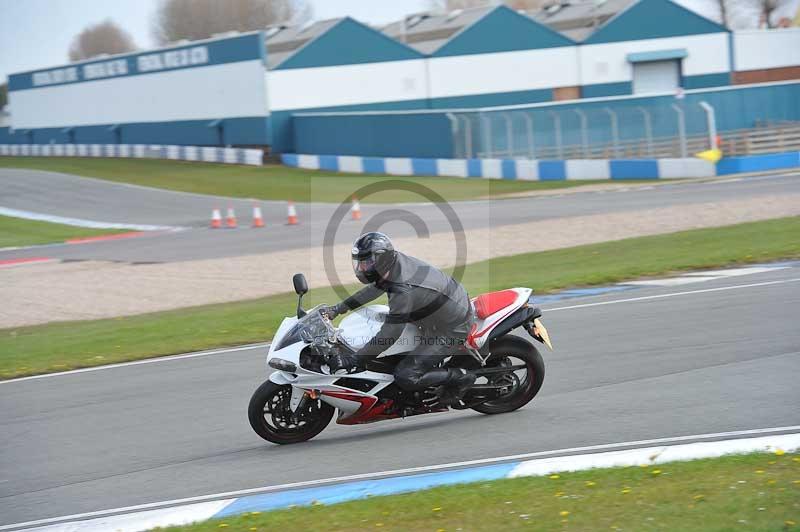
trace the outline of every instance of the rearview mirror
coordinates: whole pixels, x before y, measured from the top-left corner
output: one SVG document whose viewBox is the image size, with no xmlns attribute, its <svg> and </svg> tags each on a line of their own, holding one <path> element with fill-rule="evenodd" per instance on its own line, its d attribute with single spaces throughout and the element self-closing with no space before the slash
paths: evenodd
<svg viewBox="0 0 800 532">
<path fill-rule="evenodd" d="M 293 281 L 294 289 L 297 294 L 301 296 L 308 292 L 308 287 L 306 279 L 302 273 L 298 273 L 293 276 Z"/>
</svg>

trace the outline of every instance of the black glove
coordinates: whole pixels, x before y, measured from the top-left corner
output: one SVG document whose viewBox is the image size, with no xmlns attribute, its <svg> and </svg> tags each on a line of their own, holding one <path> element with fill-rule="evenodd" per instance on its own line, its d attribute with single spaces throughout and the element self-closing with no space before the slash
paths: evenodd
<svg viewBox="0 0 800 532">
<path fill-rule="evenodd" d="M 333 320 L 338 316 L 345 313 L 349 310 L 343 303 L 340 303 L 332 306 L 324 305 L 320 308 L 320 312 L 328 317 L 328 319 Z"/>
<path fill-rule="evenodd" d="M 329 357 L 327 363 L 330 369 L 331 374 L 345 374 L 354 373 L 360 371 L 360 367 L 361 365 L 359 359 L 354 355 L 338 353 Z"/>
</svg>

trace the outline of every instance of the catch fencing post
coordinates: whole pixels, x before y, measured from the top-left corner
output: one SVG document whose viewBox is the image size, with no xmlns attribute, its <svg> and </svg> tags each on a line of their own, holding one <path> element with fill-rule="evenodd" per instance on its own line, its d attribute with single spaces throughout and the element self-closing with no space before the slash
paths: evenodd
<svg viewBox="0 0 800 532">
<path fill-rule="evenodd" d="M 678 131 L 680 146 L 680 152 L 682 158 L 687 158 L 687 153 L 686 136 L 685 123 L 684 110 L 677 104 L 674 103 L 670 105 L 675 111 L 677 115 L 678 123 Z"/>
<path fill-rule="evenodd" d="M 465 157 L 469 159 L 473 158 L 472 139 L 472 123 L 470 117 L 466 114 L 461 115 L 464 120 L 465 146 Z"/>
<path fill-rule="evenodd" d="M 530 159 L 535 159 L 535 148 L 534 139 L 533 120 L 527 112 L 523 111 L 521 115 L 525 121 L 526 125 L 526 130 Z"/>
<path fill-rule="evenodd" d="M 588 121 L 586 113 L 582 110 L 577 108 L 572 110 L 579 116 L 581 123 L 581 137 L 583 152 L 585 158 L 590 158 L 589 154 L 588 131 Z"/>
<path fill-rule="evenodd" d="M 654 156 L 654 152 L 652 132 L 652 123 L 650 113 L 643 107 L 640 106 L 635 109 L 642 113 L 643 117 L 645 133 L 647 144 L 648 152 L 648 156 L 652 157 Z"/>
<path fill-rule="evenodd" d="M 611 124 L 612 140 L 614 151 L 616 157 L 621 157 L 619 142 L 618 119 L 616 112 L 609 107 L 605 107 L 604 111 L 609 115 Z"/>
<path fill-rule="evenodd" d="M 458 137 L 459 128 L 458 121 L 457 117 L 452 113 L 448 112 L 445 116 L 447 117 L 451 124 L 451 135 L 453 146 L 453 158 L 459 158 L 460 149 L 460 145 Z"/>
<path fill-rule="evenodd" d="M 479 115 L 482 127 L 485 146 L 483 152 L 485 158 L 492 158 L 492 141 L 491 120 L 483 111 Z"/>
<path fill-rule="evenodd" d="M 549 114 L 552 116 L 554 124 L 556 145 L 557 149 L 557 155 L 559 159 L 563 159 L 562 134 L 561 119 L 557 112 L 553 111 L 549 111 Z"/>
<path fill-rule="evenodd" d="M 502 115 L 505 120 L 506 124 L 507 145 L 509 158 L 513 158 L 514 153 L 513 146 L 513 123 L 512 118 L 509 112 L 503 112 Z"/>
<path fill-rule="evenodd" d="M 715 112 L 713 107 L 705 101 L 700 101 L 699 103 L 700 107 L 702 107 L 706 114 L 710 149 L 716 148 L 716 142 L 717 132 L 715 116 Z"/>
</svg>

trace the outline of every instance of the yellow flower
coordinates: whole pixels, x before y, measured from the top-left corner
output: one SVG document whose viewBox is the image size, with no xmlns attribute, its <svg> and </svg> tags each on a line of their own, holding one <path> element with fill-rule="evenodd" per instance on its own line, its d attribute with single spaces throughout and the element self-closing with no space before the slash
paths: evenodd
<svg viewBox="0 0 800 532">
<path fill-rule="evenodd" d="M 262 513 L 259 511 L 255 511 L 251 512 L 251 515 L 259 515 Z"/>
<path fill-rule="evenodd" d="M 562 517 L 566 517 L 568 516 L 570 512 L 565 510 L 563 510 L 558 514 Z"/>
<path fill-rule="evenodd" d="M 776 464 L 776 461 L 770 461 L 769 460 L 768 465 L 772 465 Z"/>
<path fill-rule="evenodd" d="M 556 474 L 553 474 L 549 476 L 549 478 L 555 480 L 560 478 L 560 475 Z"/>
<path fill-rule="evenodd" d="M 698 494 L 693 497 L 695 501 L 696 500 L 702 500 L 706 497 L 702 494 Z"/>
<path fill-rule="evenodd" d="M 792 458 L 792 460 L 796 462 L 800 462 L 800 457 L 796 457 L 798 456 Z"/>
<path fill-rule="evenodd" d="M 778 456 L 783 456 L 785 453 L 785 451 L 779 448 L 775 450 L 774 454 Z"/>
<path fill-rule="evenodd" d="M 249 530 L 252 532 L 257 531 L 257 527 L 251 527 Z"/>
<path fill-rule="evenodd" d="M 764 470 L 756 470 L 755 473 L 758 474 L 763 474 L 764 472 Z"/>
<path fill-rule="evenodd" d="M 224 523 L 220 523 L 218 526 L 219 528 L 223 528 L 228 527 L 228 524 Z"/>
<path fill-rule="evenodd" d="M 596 485 L 597 484 L 593 481 L 586 481 L 585 484 L 586 487 L 592 487 Z"/>
<path fill-rule="evenodd" d="M 436 512 L 441 511 L 441 507 L 436 507 L 431 509 L 433 510 L 431 511 Z"/>
<path fill-rule="evenodd" d="M 793 526 L 797 523 L 796 522 L 791 520 L 787 520 L 783 523 L 787 526 Z"/>
<path fill-rule="evenodd" d="M 631 489 L 629 488 L 625 488 L 620 492 L 623 494 L 627 494 L 631 492 Z"/>
<path fill-rule="evenodd" d="M 654 476 L 660 475 L 661 474 L 661 470 L 659 469 L 655 469 L 651 471 L 651 474 Z"/>
<path fill-rule="evenodd" d="M 772 479 L 770 479 L 766 482 L 771 485 L 776 483 L 776 480 Z"/>
<path fill-rule="evenodd" d="M 376 525 L 374 526 L 378 527 L 382 527 L 383 525 L 383 523 L 379 522 L 374 524 Z"/>
</svg>

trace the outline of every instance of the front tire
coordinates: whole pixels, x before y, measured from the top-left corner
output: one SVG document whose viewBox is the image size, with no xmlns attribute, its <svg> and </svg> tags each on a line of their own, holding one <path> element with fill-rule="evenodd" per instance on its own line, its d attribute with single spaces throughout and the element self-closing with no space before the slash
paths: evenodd
<svg viewBox="0 0 800 532">
<path fill-rule="evenodd" d="M 309 440 L 321 432 L 330 422 L 334 414 L 335 409 L 330 405 L 319 400 L 308 400 L 306 404 L 293 415 L 289 406 L 292 389 L 291 385 L 279 385 L 270 381 L 266 381 L 256 390 L 251 398 L 248 409 L 248 415 L 251 426 L 256 433 L 265 440 L 278 444 L 286 444 L 297 443 Z"/>
<path fill-rule="evenodd" d="M 511 336 L 506 336 L 495 341 L 491 346 L 491 354 L 487 362 L 486 367 L 507 365 L 509 360 L 516 366 L 519 362 L 513 359 L 523 362 L 526 366 L 524 379 L 520 381 L 518 389 L 509 395 L 471 407 L 475 411 L 486 414 L 497 414 L 510 412 L 518 409 L 530 402 L 538 393 L 543 383 L 545 371 L 543 359 L 534 345 L 522 338 Z"/>
</svg>

